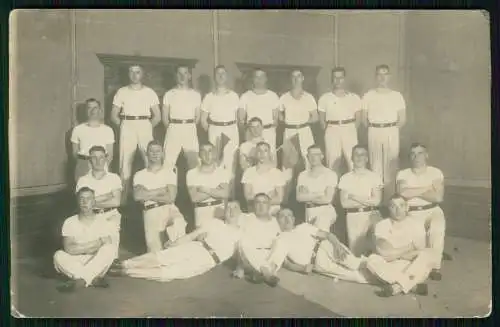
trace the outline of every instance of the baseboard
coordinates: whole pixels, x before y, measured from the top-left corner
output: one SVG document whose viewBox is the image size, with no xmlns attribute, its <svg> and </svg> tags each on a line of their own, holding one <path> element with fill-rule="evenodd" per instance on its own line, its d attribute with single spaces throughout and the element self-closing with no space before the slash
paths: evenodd
<svg viewBox="0 0 500 327">
<path fill-rule="evenodd" d="M 55 193 L 64 190 L 68 185 L 64 183 L 65 184 L 61 184 L 45 185 L 37 186 L 21 188 L 11 188 L 10 198 L 22 197 L 40 195 Z"/>
<path fill-rule="evenodd" d="M 491 188 L 491 180 L 471 180 L 451 179 L 445 179 L 444 183 L 445 183 L 446 186 L 467 187 L 486 188 Z"/>
</svg>

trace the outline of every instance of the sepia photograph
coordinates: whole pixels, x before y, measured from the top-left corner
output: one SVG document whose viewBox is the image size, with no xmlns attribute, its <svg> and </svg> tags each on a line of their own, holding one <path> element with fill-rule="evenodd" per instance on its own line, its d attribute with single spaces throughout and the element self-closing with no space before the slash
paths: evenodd
<svg viewBox="0 0 500 327">
<path fill-rule="evenodd" d="M 248 10 L 17 9 L 9 17 L 9 164 L 10 200 L 11 316 L 19 318 L 366 318 L 425 318 L 488 317 L 492 311 L 491 196 L 491 59 L 489 12 L 475 10 Z"/>
</svg>

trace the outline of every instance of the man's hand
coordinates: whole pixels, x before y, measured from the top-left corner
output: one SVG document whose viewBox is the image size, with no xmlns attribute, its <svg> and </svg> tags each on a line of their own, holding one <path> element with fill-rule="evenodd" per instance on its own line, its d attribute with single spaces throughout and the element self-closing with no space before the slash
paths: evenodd
<svg viewBox="0 0 500 327">
<path fill-rule="evenodd" d="M 175 245 L 174 243 L 175 243 L 174 241 L 170 240 L 169 240 L 165 242 L 163 246 L 165 248 L 171 247 Z"/>
<path fill-rule="evenodd" d="M 207 233 L 205 232 L 203 233 L 202 233 L 197 236 L 196 235 L 195 241 L 201 241 L 205 240 L 205 239 L 207 235 Z"/>
<path fill-rule="evenodd" d="M 110 236 L 108 235 L 109 236 L 101 237 L 100 240 L 103 245 L 110 244 L 112 243 L 112 240 Z"/>
<path fill-rule="evenodd" d="M 207 187 L 203 186 L 198 186 L 198 188 L 197 188 L 199 192 L 207 194 L 209 194 L 209 189 Z"/>
</svg>

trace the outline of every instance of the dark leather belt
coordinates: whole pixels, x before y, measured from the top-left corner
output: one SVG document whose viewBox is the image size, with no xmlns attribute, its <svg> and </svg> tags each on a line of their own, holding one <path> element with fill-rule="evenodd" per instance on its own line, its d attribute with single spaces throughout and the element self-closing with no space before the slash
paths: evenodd
<svg viewBox="0 0 500 327">
<path fill-rule="evenodd" d="M 203 246 L 209 253 L 215 262 L 216 264 L 220 264 L 221 262 L 220 258 L 218 256 L 214 250 L 207 244 L 205 240 L 201 241 L 201 243 Z"/>
<path fill-rule="evenodd" d="M 113 210 L 117 209 L 117 207 L 114 207 L 110 208 L 105 208 L 93 209 L 94 213 L 99 214 L 100 214 L 112 211 Z"/>
<path fill-rule="evenodd" d="M 313 208 L 318 207 L 331 205 L 329 204 L 319 204 L 311 203 L 307 203 L 305 204 L 306 208 Z"/>
<path fill-rule="evenodd" d="M 261 126 L 265 129 L 267 129 L 275 127 L 274 124 L 268 124 Z"/>
<path fill-rule="evenodd" d="M 215 201 L 203 202 L 194 203 L 194 206 L 195 208 L 204 207 L 212 206 L 221 204 L 224 202 L 221 200 L 213 200 Z"/>
<path fill-rule="evenodd" d="M 344 120 L 337 120 L 335 121 L 331 120 L 327 121 L 327 124 L 332 125 L 340 125 L 353 123 L 357 120 L 354 118 L 350 119 Z"/>
<path fill-rule="evenodd" d="M 167 205 L 166 203 L 160 203 L 156 202 L 158 203 L 148 204 L 150 205 L 145 205 L 144 208 L 145 211 L 148 210 L 155 208 L 160 207 Z"/>
<path fill-rule="evenodd" d="M 78 159 L 87 160 L 89 159 L 89 156 L 81 154 L 78 154 L 77 157 Z"/>
<path fill-rule="evenodd" d="M 209 124 L 216 126 L 228 126 L 236 124 L 236 120 L 225 122 L 217 122 L 210 119 L 208 120 Z"/>
<path fill-rule="evenodd" d="M 322 241 L 323 240 L 317 240 L 315 245 L 313 251 L 311 258 L 310 264 L 314 265 L 316 261 L 316 259 L 320 245 Z"/>
<path fill-rule="evenodd" d="M 170 119 L 170 123 L 179 124 L 190 124 L 194 123 L 194 119 Z"/>
<path fill-rule="evenodd" d="M 431 204 L 419 206 L 409 206 L 409 211 L 420 211 L 430 209 L 435 207 L 439 205 L 435 203 L 433 203 Z"/>
<path fill-rule="evenodd" d="M 121 119 L 126 120 L 146 120 L 150 119 L 150 116 L 133 116 L 127 115 L 123 115 L 122 114 Z"/>
<path fill-rule="evenodd" d="M 346 213 L 350 213 L 367 212 L 374 211 L 378 210 L 378 207 L 373 206 L 369 206 L 369 207 L 349 208 L 345 208 Z"/>
<path fill-rule="evenodd" d="M 397 122 L 393 122 L 391 123 L 369 123 L 369 127 L 380 128 L 384 128 L 397 126 Z"/>
<path fill-rule="evenodd" d="M 294 129 L 299 129 L 305 127 L 306 127 L 310 124 L 308 123 L 304 123 L 302 124 L 285 124 L 285 128 Z"/>
</svg>

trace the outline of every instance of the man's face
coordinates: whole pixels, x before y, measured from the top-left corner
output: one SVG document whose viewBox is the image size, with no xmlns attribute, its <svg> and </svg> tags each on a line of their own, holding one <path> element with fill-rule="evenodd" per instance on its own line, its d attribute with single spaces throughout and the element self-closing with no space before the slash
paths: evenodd
<svg viewBox="0 0 500 327">
<path fill-rule="evenodd" d="M 200 150 L 200 154 L 201 163 L 204 165 L 210 165 L 213 163 L 214 159 L 214 147 L 208 145 L 204 145 Z"/>
<path fill-rule="evenodd" d="M 339 89 L 343 89 L 345 85 L 345 75 L 343 71 L 336 71 L 333 73 L 332 80 L 334 88 Z"/>
<path fill-rule="evenodd" d="M 426 149 L 420 146 L 419 146 L 412 148 L 410 151 L 410 159 L 412 163 L 412 167 L 416 168 L 423 167 L 427 164 L 428 155 Z"/>
<path fill-rule="evenodd" d="M 262 144 L 256 147 L 256 155 L 258 162 L 263 163 L 268 162 L 270 158 L 270 150 L 268 146 L 264 144 Z"/>
<path fill-rule="evenodd" d="M 226 70 L 223 68 L 218 68 L 215 72 L 215 81 L 217 86 L 226 86 L 228 78 Z"/>
<path fill-rule="evenodd" d="M 235 201 L 230 201 L 232 202 L 228 202 L 226 209 L 225 215 L 226 219 L 226 222 L 231 225 L 236 226 L 238 225 L 238 221 L 239 217 L 241 214 L 241 210 L 239 204 Z"/>
<path fill-rule="evenodd" d="M 368 163 L 368 154 L 366 149 L 362 148 L 356 148 L 353 152 L 352 156 L 353 166 L 356 168 L 366 168 Z"/>
<path fill-rule="evenodd" d="M 155 144 L 151 145 L 150 145 L 147 151 L 147 153 L 148 161 L 151 163 L 160 163 L 163 159 L 163 147 L 159 145 Z"/>
<path fill-rule="evenodd" d="M 99 121 L 101 117 L 101 112 L 99 103 L 98 103 L 94 101 L 91 101 L 87 103 L 87 108 L 88 120 L 91 121 Z"/>
<path fill-rule="evenodd" d="M 301 71 L 295 70 L 297 71 L 293 71 L 291 76 L 292 84 L 292 88 L 297 89 L 302 89 L 303 84 L 304 80 L 304 77 Z"/>
<path fill-rule="evenodd" d="M 90 155 L 90 161 L 92 169 L 92 170 L 97 171 L 103 171 L 107 162 L 107 156 L 104 152 L 100 151 L 93 151 Z"/>
<path fill-rule="evenodd" d="M 250 134 L 252 138 L 256 138 L 262 136 L 262 129 L 263 131 L 262 125 L 260 122 L 254 121 L 250 123 L 248 129 L 249 127 Z"/>
<path fill-rule="evenodd" d="M 185 85 L 190 82 L 191 76 L 189 69 L 186 67 L 180 67 L 177 69 L 177 73 L 176 75 L 177 79 L 177 83 L 181 85 Z"/>
<path fill-rule="evenodd" d="M 397 199 L 392 199 L 389 204 L 389 208 L 390 218 L 393 220 L 400 221 L 406 218 L 407 214 L 407 202 L 400 198 L 395 198 Z"/>
<path fill-rule="evenodd" d="M 293 229 L 295 224 L 295 218 L 292 211 L 289 209 L 283 209 L 278 213 L 277 220 L 281 230 L 284 231 L 289 231 Z"/>
<path fill-rule="evenodd" d="M 143 71 L 141 67 L 137 66 L 133 66 L 129 68 L 129 76 L 130 80 L 133 84 L 137 84 L 141 82 L 143 77 Z"/>
<path fill-rule="evenodd" d="M 265 217 L 269 215 L 270 205 L 270 199 L 264 196 L 260 196 L 255 199 L 254 204 L 255 215 L 258 217 Z"/>
<path fill-rule="evenodd" d="M 322 151 L 318 148 L 312 148 L 308 150 L 307 157 L 310 164 L 313 167 L 317 166 L 322 165 L 323 156 Z"/>
<path fill-rule="evenodd" d="M 388 84 L 390 79 L 390 73 L 388 69 L 384 68 L 381 68 L 377 70 L 376 75 L 376 79 L 378 86 L 383 87 L 387 87 Z"/>
<path fill-rule="evenodd" d="M 87 213 L 93 210 L 95 203 L 95 198 L 94 193 L 90 191 L 86 191 L 79 194 L 78 200 L 78 204 L 80 212 L 83 213 Z"/>
<path fill-rule="evenodd" d="M 266 88 L 267 80 L 267 76 L 265 72 L 261 71 L 256 71 L 254 74 L 253 81 L 254 87 L 258 89 L 264 89 Z"/>
</svg>

